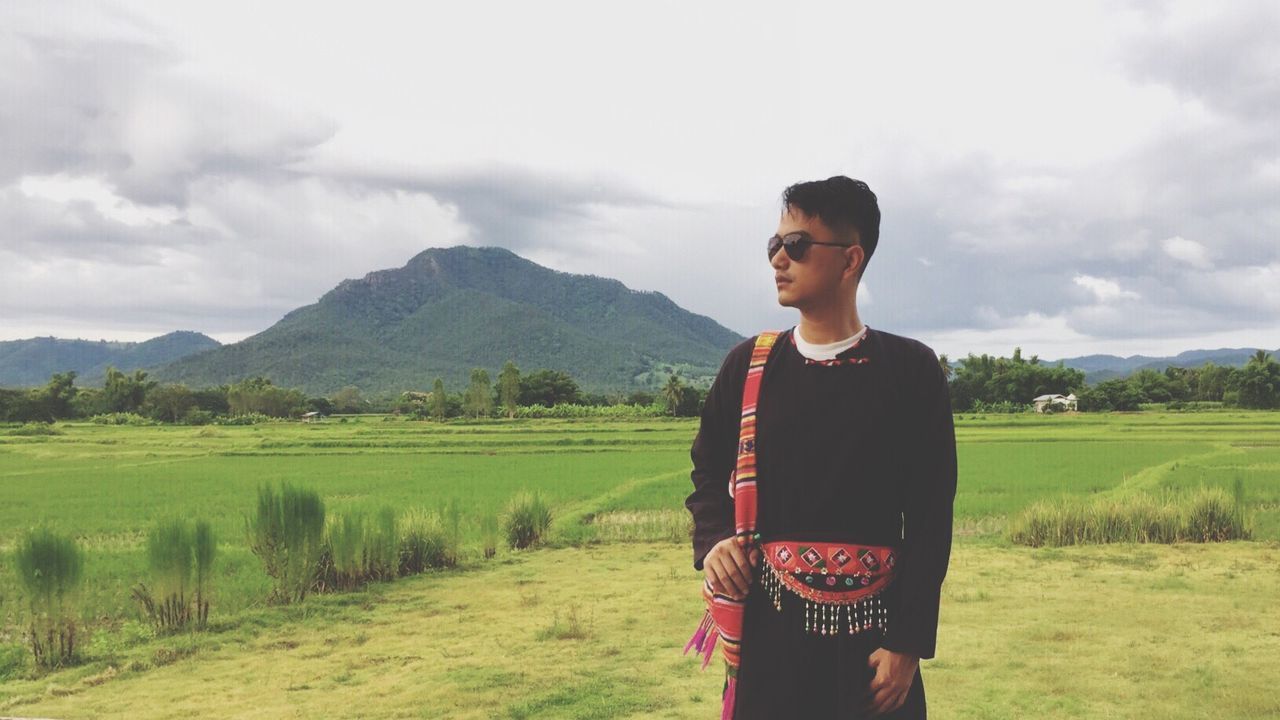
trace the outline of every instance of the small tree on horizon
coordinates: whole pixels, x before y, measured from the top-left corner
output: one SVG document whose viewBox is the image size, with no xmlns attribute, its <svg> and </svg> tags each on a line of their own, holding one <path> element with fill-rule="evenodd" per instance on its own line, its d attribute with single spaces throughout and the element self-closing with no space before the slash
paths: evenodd
<svg viewBox="0 0 1280 720">
<path fill-rule="evenodd" d="M 672 415 L 676 415 L 684 398 L 685 388 L 679 376 L 675 374 L 671 374 L 662 391 L 662 395 L 665 401 L 668 413 Z"/>
<path fill-rule="evenodd" d="M 467 414 L 473 417 L 487 416 L 492 409 L 492 385 L 487 371 L 482 368 L 475 368 L 471 371 L 470 380 L 470 385 L 467 390 L 464 401 L 464 407 Z"/>
<path fill-rule="evenodd" d="M 431 399 L 429 405 L 430 414 L 436 421 L 442 421 L 445 417 L 447 410 L 447 399 L 444 384 L 442 378 L 437 377 L 434 382 Z"/>
<path fill-rule="evenodd" d="M 512 360 L 508 360 L 504 365 L 501 371 L 498 382 L 499 390 L 499 401 L 502 407 L 507 413 L 508 419 L 513 418 L 518 404 L 521 387 L 520 382 L 520 371 Z"/>
</svg>

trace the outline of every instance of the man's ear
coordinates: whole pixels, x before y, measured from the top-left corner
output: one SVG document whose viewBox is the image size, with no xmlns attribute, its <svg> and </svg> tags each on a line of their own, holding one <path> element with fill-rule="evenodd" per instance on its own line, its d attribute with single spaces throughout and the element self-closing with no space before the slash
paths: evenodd
<svg viewBox="0 0 1280 720">
<path fill-rule="evenodd" d="M 860 279 L 860 267 L 865 258 L 865 253 L 863 249 L 860 245 L 854 245 L 845 251 L 845 256 L 847 261 L 846 272 L 853 272 L 855 280 Z"/>
</svg>

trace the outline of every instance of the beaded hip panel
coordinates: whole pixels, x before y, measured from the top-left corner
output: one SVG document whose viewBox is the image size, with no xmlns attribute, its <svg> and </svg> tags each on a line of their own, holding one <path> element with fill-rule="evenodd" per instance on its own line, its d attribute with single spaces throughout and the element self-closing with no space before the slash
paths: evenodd
<svg viewBox="0 0 1280 720">
<path fill-rule="evenodd" d="M 887 622 L 886 608 L 879 595 L 893 580 L 896 561 L 896 549 L 885 546 L 870 546 L 842 543 L 776 541 L 762 544 L 762 553 L 766 561 L 761 581 L 777 610 L 781 611 L 781 595 L 784 589 L 805 601 L 806 631 L 824 635 L 836 634 L 843 628 L 850 634 L 874 628 L 884 630 Z"/>
</svg>

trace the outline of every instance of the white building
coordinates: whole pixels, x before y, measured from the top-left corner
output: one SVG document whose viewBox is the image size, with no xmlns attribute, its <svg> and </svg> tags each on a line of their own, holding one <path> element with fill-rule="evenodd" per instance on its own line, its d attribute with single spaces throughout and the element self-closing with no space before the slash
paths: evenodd
<svg viewBox="0 0 1280 720">
<path fill-rule="evenodd" d="M 1062 407 L 1054 409 L 1077 411 L 1077 397 L 1073 393 L 1068 395 L 1054 394 L 1047 394 L 1039 396 L 1033 399 L 1036 412 L 1045 412 L 1045 407 L 1051 403 Z"/>
</svg>

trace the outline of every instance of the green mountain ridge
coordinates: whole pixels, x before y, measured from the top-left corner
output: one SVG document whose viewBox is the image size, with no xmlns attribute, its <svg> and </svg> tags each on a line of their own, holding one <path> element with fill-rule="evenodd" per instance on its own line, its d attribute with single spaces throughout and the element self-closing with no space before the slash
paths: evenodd
<svg viewBox="0 0 1280 720">
<path fill-rule="evenodd" d="M 661 293 L 632 290 L 618 280 L 554 271 L 501 248 L 459 246 L 424 250 L 401 268 L 374 271 L 359 279 L 344 280 L 313 304 L 293 310 L 270 328 L 245 340 L 183 358 L 156 371 L 155 378 L 198 386 L 221 384 L 257 374 L 271 378 L 278 385 L 301 388 L 311 394 L 327 394 L 352 384 L 367 393 L 393 393 L 412 389 L 427 390 L 438 375 L 455 391 L 466 385 L 472 367 L 484 367 L 494 380 L 502 364 L 511 359 L 524 371 L 547 368 L 568 372 L 587 391 L 620 391 L 654 386 L 674 366 L 691 382 L 712 378 L 728 350 L 743 338 L 709 318 L 685 311 Z"/>
<path fill-rule="evenodd" d="M 101 385 L 108 365 L 129 372 L 139 369 L 151 370 L 188 355 L 221 346 L 216 340 L 197 332 L 177 331 L 141 342 L 98 341 L 41 337 L 0 342 L 0 387 L 23 387 L 44 385 L 53 373 L 74 370 L 77 374 L 76 384 L 83 387 Z"/>
</svg>

